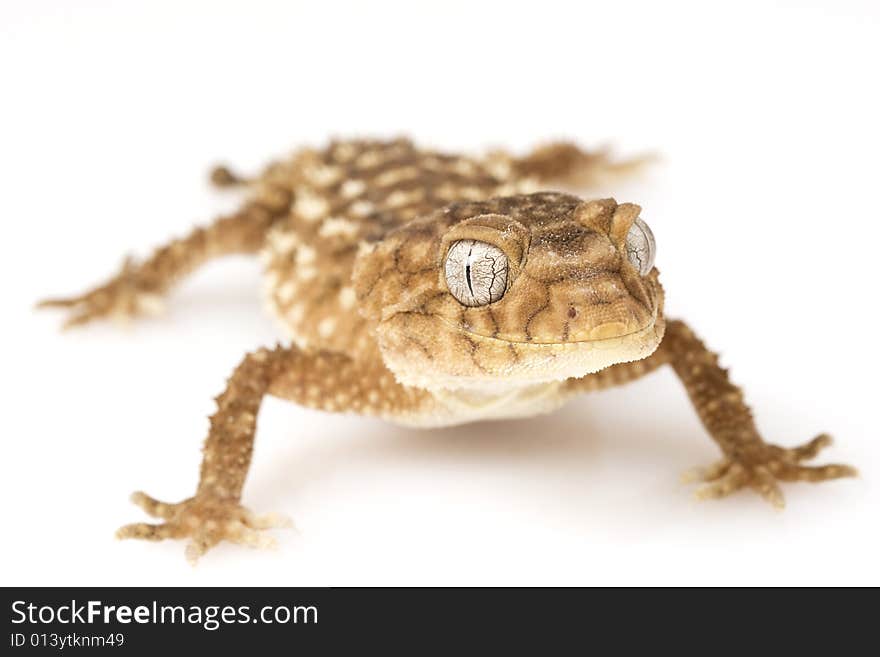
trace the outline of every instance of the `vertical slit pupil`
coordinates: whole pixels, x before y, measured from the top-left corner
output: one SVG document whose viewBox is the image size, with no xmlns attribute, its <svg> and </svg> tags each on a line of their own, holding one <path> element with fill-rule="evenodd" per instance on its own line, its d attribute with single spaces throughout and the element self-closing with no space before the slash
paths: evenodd
<svg viewBox="0 0 880 657">
<path fill-rule="evenodd" d="M 474 297 L 474 293 L 472 285 L 471 274 L 471 260 L 473 248 L 473 243 L 471 243 L 465 264 L 465 272 L 467 284 L 472 297 Z"/>
</svg>

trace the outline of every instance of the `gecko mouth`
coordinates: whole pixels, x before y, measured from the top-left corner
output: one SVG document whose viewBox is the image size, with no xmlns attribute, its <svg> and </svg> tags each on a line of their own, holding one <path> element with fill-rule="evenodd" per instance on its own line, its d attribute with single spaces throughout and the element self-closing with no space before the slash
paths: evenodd
<svg viewBox="0 0 880 657">
<path fill-rule="evenodd" d="M 403 384 L 427 388 L 456 388 L 479 387 L 504 381 L 510 384 L 543 383 L 585 376 L 618 363 L 640 360 L 655 352 L 663 336 L 663 323 L 661 315 L 636 330 L 598 339 L 554 342 L 514 341 L 475 333 L 435 316 L 443 326 L 452 329 L 445 339 L 439 334 L 429 346 L 422 337 L 431 330 L 425 325 L 413 332 L 414 327 L 393 321 L 380 343 L 386 364 Z M 465 340 L 450 339 L 456 334 Z"/>
<path fill-rule="evenodd" d="M 656 312 L 633 329 L 622 322 L 606 323 L 612 326 L 594 339 L 542 341 L 522 339 L 509 339 L 469 330 L 453 319 L 437 314 L 409 311 L 399 311 L 381 322 L 377 335 L 384 362 L 402 384 L 431 389 L 494 386 L 499 380 L 511 384 L 544 383 L 585 376 L 618 363 L 640 360 L 654 352 L 661 342 L 665 324 L 662 313 Z M 609 334 L 611 327 L 617 332 Z"/>
<path fill-rule="evenodd" d="M 502 338 L 496 335 L 488 335 L 470 330 L 454 323 L 442 317 L 438 317 L 442 322 L 451 328 L 472 337 L 504 344 L 512 344 L 525 346 L 532 345 L 539 347 L 543 346 L 588 345 L 595 345 L 599 346 L 635 337 L 639 337 L 653 330 L 656 325 L 656 317 L 639 328 L 617 332 L 615 324 L 621 323 L 611 323 L 598 326 L 590 331 L 597 336 L 585 339 L 563 340 L 517 339 Z"/>
</svg>

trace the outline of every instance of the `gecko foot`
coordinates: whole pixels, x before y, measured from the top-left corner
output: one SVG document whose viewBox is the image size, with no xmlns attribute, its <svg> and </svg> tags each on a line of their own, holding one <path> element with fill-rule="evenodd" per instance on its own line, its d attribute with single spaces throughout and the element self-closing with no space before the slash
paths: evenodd
<svg viewBox="0 0 880 657">
<path fill-rule="evenodd" d="M 141 492 L 132 494 L 132 502 L 152 516 L 166 521 L 160 524 L 138 523 L 126 525 L 117 530 L 116 537 L 122 539 L 133 538 L 158 541 L 168 538 L 189 538 L 185 553 L 188 560 L 193 564 L 210 549 L 223 540 L 256 548 L 271 548 L 276 546 L 275 539 L 260 530 L 293 526 L 289 519 L 279 514 L 256 515 L 239 504 L 237 500 L 197 496 L 176 504 L 161 502 Z"/>
<path fill-rule="evenodd" d="M 107 283 L 81 295 L 72 297 L 47 299 L 38 303 L 37 308 L 57 308 L 68 309 L 70 314 L 63 326 L 65 329 L 84 324 L 98 318 L 112 318 L 123 322 L 143 314 L 156 314 L 162 309 L 161 297 L 148 291 L 136 275 L 137 267 L 131 258 L 125 260 L 121 271 Z"/>
<path fill-rule="evenodd" d="M 721 498 L 748 486 L 754 490 L 775 507 L 781 509 L 786 504 L 778 481 L 796 481 L 819 482 L 837 478 L 857 476 L 857 470 L 851 466 L 839 464 L 816 466 L 801 465 L 803 461 L 814 458 L 821 450 L 831 444 L 831 436 L 823 434 L 798 447 L 788 448 L 762 443 L 747 448 L 734 456 L 725 457 L 712 465 L 687 472 L 683 477 L 684 482 L 698 481 L 707 483 L 695 491 L 696 497 L 701 500 Z"/>
</svg>

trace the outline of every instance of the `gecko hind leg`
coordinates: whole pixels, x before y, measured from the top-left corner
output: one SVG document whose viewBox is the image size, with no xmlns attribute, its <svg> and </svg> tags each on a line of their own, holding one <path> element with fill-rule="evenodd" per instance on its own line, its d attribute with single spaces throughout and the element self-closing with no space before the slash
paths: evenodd
<svg viewBox="0 0 880 657">
<path fill-rule="evenodd" d="M 159 314 L 163 308 L 162 295 L 145 284 L 138 275 L 138 268 L 133 258 L 126 257 L 119 272 L 107 282 L 80 295 L 43 299 L 36 306 L 41 309 L 55 308 L 70 311 L 62 327 L 66 329 L 85 324 L 97 318 L 107 318 L 124 324 L 132 318 L 149 314 Z"/>
<path fill-rule="evenodd" d="M 536 177 L 542 184 L 560 184 L 574 190 L 594 187 L 614 182 L 622 178 L 637 174 L 658 158 L 654 155 L 644 155 L 627 159 L 616 158 L 608 147 L 591 150 L 585 150 L 570 142 L 553 142 L 539 146 L 526 156 L 513 159 L 513 167 L 520 175 Z"/>
<path fill-rule="evenodd" d="M 282 189 L 275 187 L 266 190 L 258 197 L 246 203 L 238 212 L 218 219 L 208 226 L 196 228 L 185 237 L 171 241 L 142 262 L 127 257 L 120 271 L 106 282 L 80 295 L 46 299 L 37 304 L 37 308 L 58 308 L 69 312 L 63 328 L 82 325 L 97 319 L 115 319 L 122 322 L 147 314 L 155 314 L 162 309 L 162 299 L 174 284 L 209 260 L 223 255 L 256 253 L 263 246 L 267 232 L 289 207 L 290 196 Z"/>
</svg>

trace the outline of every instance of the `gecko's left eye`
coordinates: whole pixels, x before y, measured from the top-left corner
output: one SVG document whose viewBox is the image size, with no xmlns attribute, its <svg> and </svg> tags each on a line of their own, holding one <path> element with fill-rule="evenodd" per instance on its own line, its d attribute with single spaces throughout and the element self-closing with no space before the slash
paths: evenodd
<svg viewBox="0 0 880 657">
<path fill-rule="evenodd" d="M 465 306 L 484 306 L 499 300 L 505 293 L 509 268 L 507 256 L 501 249 L 489 243 L 469 239 L 454 242 L 448 250 L 445 262 L 445 277 L 447 286 L 454 297 Z"/>
<path fill-rule="evenodd" d="M 647 275 L 653 267 L 656 248 L 654 236 L 650 228 L 639 216 L 631 226 L 626 237 L 626 246 L 627 256 L 630 262 L 639 272 L 643 276 Z"/>
</svg>

